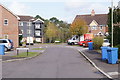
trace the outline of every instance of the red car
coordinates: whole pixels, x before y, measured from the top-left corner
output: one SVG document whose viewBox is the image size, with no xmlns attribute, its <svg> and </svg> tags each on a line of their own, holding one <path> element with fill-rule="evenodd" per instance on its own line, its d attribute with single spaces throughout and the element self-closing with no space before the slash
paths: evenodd
<svg viewBox="0 0 120 80">
<path fill-rule="evenodd" d="M 88 46 L 88 42 L 92 42 L 92 40 L 88 39 L 86 39 L 86 40 L 78 42 L 79 45 L 82 46 L 87 47 Z"/>
</svg>

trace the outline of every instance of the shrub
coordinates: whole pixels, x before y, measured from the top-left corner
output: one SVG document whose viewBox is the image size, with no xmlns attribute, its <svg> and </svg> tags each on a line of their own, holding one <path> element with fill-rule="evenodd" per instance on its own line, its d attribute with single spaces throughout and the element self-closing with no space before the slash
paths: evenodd
<svg viewBox="0 0 120 80">
<path fill-rule="evenodd" d="M 102 47 L 103 41 L 103 37 L 97 36 L 95 38 L 94 36 L 93 43 L 94 49 L 96 49 L 96 50 L 100 49 L 101 45 Z"/>
<path fill-rule="evenodd" d="M 120 60 L 120 45 L 116 45 L 118 46 L 114 46 L 118 48 L 118 57 Z"/>
</svg>

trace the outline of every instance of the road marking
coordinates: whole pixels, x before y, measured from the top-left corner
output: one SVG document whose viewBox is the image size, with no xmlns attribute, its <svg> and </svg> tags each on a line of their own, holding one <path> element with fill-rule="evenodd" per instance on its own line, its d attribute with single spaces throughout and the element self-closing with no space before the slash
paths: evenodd
<svg viewBox="0 0 120 80">
<path fill-rule="evenodd" d="M 11 53 L 9 52 L 4 52 L 7 53 Z"/>
<path fill-rule="evenodd" d="M 115 75 L 119 75 L 120 73 L 116 72 L 108 72 L 107 74 L 111 75 L 111 76 Z"/>
</svg>

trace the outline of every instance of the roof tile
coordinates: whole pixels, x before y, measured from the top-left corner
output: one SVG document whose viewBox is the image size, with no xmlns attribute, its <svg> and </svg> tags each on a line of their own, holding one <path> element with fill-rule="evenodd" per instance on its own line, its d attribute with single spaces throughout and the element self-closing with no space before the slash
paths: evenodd
<svg viewBox="0 0 120 80">
<path fill-rule="evenodd" d="M 99 25 L 107 25 L 107 21 L 108 15 L 106 14 L 95 14 L 95 16 L 87 15 L 77 15 L 74 21 L 77 19 L 82 19 L 86 21 L 88 26 L 94 19 Z"/>
</svg>

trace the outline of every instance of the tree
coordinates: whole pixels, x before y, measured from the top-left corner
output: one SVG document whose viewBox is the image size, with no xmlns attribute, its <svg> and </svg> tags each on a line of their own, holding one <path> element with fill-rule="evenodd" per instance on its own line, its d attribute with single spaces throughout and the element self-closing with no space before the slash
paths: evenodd
<svg viewBox="0 0 120 80">
<path fill-rule="evenodd" d="M 58 29 L 53 23 L 49 22 L 47 27 L 46 32 L 45 34 L 47 38 L 48 38 L 50 43 L 56 38 L 58 33 Z"/>
<path fill-rule="evenodd" d="M 114 46 L 119 45 L 120 45 L 120 37 L 118 37 L 120 34 L 120 26 L 119 28 L 120 24 L 119 26 L 120 20 L 120 8 L 116 8 L 118 7 L 114 8 L 113 13 L 113 25 L 114 23 L 113 30 L 113 37 L 114 35 L 113 42 Z M 108 19 L 108 26 L 109 32 L 109 36 L 107 37 L 110 41 L 111 43 L 111 34 L 112 36 L 111 31 L 111 26 L 112 28 L 111 23 L 111 8 L 109 8 Z"/>
<path fill-rule="evenodd" d="M 72 35 L 76 35 L 80 36 L 88 32 L 88 27 L 85 21 L 81 19 L 77 19 L 71 24 L 70 31 Z M 79 40 L 80 40 L 80 39 L 79 38 Z"/>
<path fill-rule="evenodd" d="M 40 18 L 41 20 L 45 21 L 45 19 L 38 15 L 37 14 L 35 18 L 37 19 Z"/>
<path fill-rule="evenodd" d="M 49 19 L 49 21 L 55 24 L 58 29 L 58 37 L 55 39 L 62 41 L 60 42 L 64 42 L 69 38 L 67 37 L 71 37 L 70 36 L 69 30 L 70 24 L 68 24 L 68 23 L 58 19 L 55 17 L 53 17 Z"/>
<path fill-rule="evenodd" d="M 59 20 L 55 17 L 53 17 L 49 19 L 49 21 L 54 23 L 55 24 L 59 23 Z"/>
</svg>

